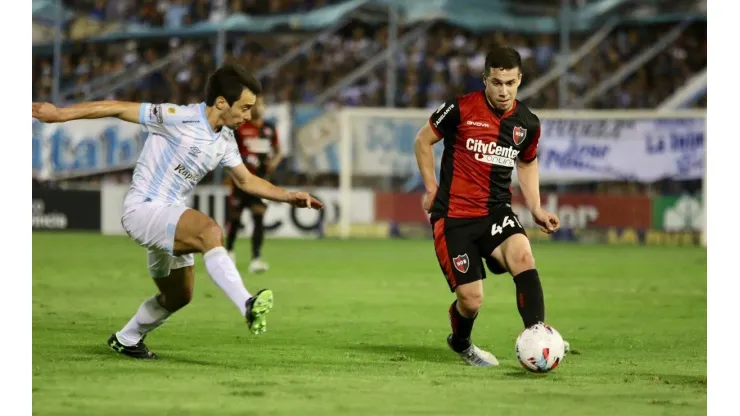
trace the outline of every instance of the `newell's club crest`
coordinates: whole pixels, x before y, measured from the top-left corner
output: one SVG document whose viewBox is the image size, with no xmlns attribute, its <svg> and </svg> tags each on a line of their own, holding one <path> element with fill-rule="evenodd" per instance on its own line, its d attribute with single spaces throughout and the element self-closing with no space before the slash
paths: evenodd
<svg viewBox="0 0 740 416">
<path fill-rule="evenodd" d="M 515 126 L 513 130 L 513 140 L 516 145 L 517 145 L 521 144 L 524 140 L 526 136 L 527 130 L 519 126 Z"/>
<path fill-rule="evenodd" d="M 453 258 L 453 262 L 456 269 L 462 273 L 466 273 L 468 271 L 469 267 L 469 258 L 467 254 L 464 254 L 460 255 L 456 256 L 458 257 Z"/>
</svg>

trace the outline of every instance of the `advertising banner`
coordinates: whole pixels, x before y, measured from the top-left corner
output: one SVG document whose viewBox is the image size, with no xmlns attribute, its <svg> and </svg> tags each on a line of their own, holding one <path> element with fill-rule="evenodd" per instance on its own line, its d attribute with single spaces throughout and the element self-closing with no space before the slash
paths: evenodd
<svg viewBox="0 0 740 416">
<path fill-rule="evenodd" d="M 79 120 L 63 123 L 46 124 L 33 119 L 33 136 L 32 140 L 33 170 L 34 177 L 44 179 L 92 174 L 118 170 L 132 167 L 138 158 L 147 136 L 145 130 L 137 124 L 125 122 L 115 119 Z"/>
<path fill-rule="evenodd" d="M 662 179 L 688 180 L 702 178 L 704 173 L 704 151 L 706 131 L 706 118 L 697 116 L 679 118 L 656 115 L 650 117 L 607 114 L 595 111 L 580 119 L 566 113 L 556 112 L 543 113 L 541 120 L 542 127 L 538 151 L 541 183 L 552 183 L 591 181 L 632 181 L 649 183 Z M 310 172 L 339 172 L 341 131 L 347 131 L 352 142 L 352 175 L 366 175 L 406 177 L 412 182 L 421 185 L 414 153 L 414 140 L 419 129 L 428 119 L 433 110 L 397 109 L 390 111 L 372 108 L 362 108 L 326 111 L 308 107 L 297 110 L 295 120 L 299 145 L 305 148 L 296 160 L 296 170 Z M 438 143 L 434 148 L 438 172 L 443 144 Z M 339 113 L 347 112 L 348 128 L 341 129 Z"/>
<path fill-rule="evenodd" d="M 101 208 L 100 191 L 50 189 L 41 187 L 32 187 L 32 230 L 80 230 L 99 231 L 101 227 Z"/>
<path fill-rule="evenodd" d="M 653 218 L 652 222 L 653 228 L 666 231 L 701 231 L 703 223 L 703 214 L 701 201 L 699 198 L 688 195 L 680 196 L 657 196 L 653 198 Z"/>
<path fill-rule="evenodd" d="M 541 182 L 562 182 L 623 180 L 648 183 L 667 178 L 678 180 L 701 179 L 704 174 L 705 119 L 570 120 L 549 120 L 542 121 L 542 130 L 538 154 Z"/>
<path fill-rule="evenodd" d="M 610 244 L 685 245 L 700 245 L 702 221 L 702 207 L 699 199 L 688 195 L 677 197 L 671 196 L 625 195 L 592 194 L 586 193 L 546 193 L 541 196 L 543 208 L 558 215 L 561 221 L 561 230 L 554 235 L 548 235 L 540 232 L 520 195 L 514 195 L 512 207 L 522 225 L 527 229 L 530 241 L 563 241 Z M 389 224 L 389 234 L 396 237 L 429 237 L 431 233 L 428 216 L 421 207 L 423 192 L 406 193 L 378 192 L 375 197 L 376 222 Z"/>
<path fill-rule="evenodd" d="M 78 120 L 62 123 L 44 123 L 32 118 L 32 173 L 35 178 L 46 179 L 80 176 L 133 168 L 147 138 L 147 132 L 141 125 L 112 118 L 90 120 Z M 265 118 L 274 122 L 278 131 L 278 136 L 283 153 L 287 156 L 291 151 L 292 122 L 289 104 L 281 104 L 266 107 Z"/>
<path fill-rule="evenodd" d="M 569 193 L 546 193 L 541 196 L 543 208 L 559 216 L 563 228 L 574 229 L 619 227 L 650 228 L 652 215 L 650 198 L 646 195 L 625 196 L 621 195 L 608 195 Z M 428 223 L 427 215 L 421 207 L 423 193 L 419 192 L 411 193 L 402 193 L 378 192 L 376 196 L 376 220 L 383 221 L 405 223 L 413 222 L 422 223 Z M 534 227 L 534 223 L 521 195 L 515 195 L 512 202 L 512 209 L 519 217 L 522 224 L 525 228 Z"/>
<path fill-rule="evenodd" d="M 339 218 L 339 191 L 334 188 L 317 188 L 309 191 L 325 204 L 324 210 L 310 210 L 302 208 L 295 208 L 286 204 L 269 201 L 265 201 L 268 207 L 264 220 L 266 236 L 288 238 L 317 237 L 323 234 L 326 229 L 333 229 Z M 220 226 L 227 225 L 227 211 L 230 188 L 226 186 L 203 185 L 197 187 L 188 205 L 203 212 L 213 218 Z M 126 235 L 120 224 L 120 220 L 123 210 L 123 200 L 128 189 L 127 185 L 104 185 L 102 193 L 102 233 L 110 235 Z M 370 225 L 375 222 L 375 194 L 370 189 L 354 189 L 352 193 L 352 224 L 357 226 Z M 249 235 L 252 229 L 252 223 L 249 211 L 245 210 L 241 219 L 246 228 L 241 233 Z"/>
</svg>

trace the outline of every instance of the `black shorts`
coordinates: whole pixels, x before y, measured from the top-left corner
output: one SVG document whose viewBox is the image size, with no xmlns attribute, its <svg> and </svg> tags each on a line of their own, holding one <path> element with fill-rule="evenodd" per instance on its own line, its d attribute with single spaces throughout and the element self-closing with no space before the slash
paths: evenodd
<svg viewBox="0 0 740 416">
<path fill-rule="evenodd" d="M 256 196 L 243 191 L 239 188 L 235 187 L 232 192 L 230 199 L 230 201 L 232 208 L 239 210 L 249 209 L 254 206 L 259 205 L 266 207 L 265 202 L 260 198 Z"/>
<path fill-rule="evenodd" d="M 454 293 L 456 286 L 484 279 L 486 275 L 482 264 L 484 259 L 489 270 L 495 274 L 502 274 L 507 272 L 506 268 L 491 256 L 492 251 L 501 244 L 509 237 L 516 234 L 527 234 L 515 214 L 508 206 L 494 210 L 490 216 L 479 218 L 440 218 L 432 221 L 435 251 L 442 271 L 445 276 L 451 291 Z"/>
</svg>

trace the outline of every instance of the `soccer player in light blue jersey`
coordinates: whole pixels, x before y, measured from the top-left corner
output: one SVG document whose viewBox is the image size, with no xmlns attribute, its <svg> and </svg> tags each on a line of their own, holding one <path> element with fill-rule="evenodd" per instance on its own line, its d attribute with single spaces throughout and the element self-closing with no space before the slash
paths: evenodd
<svg viewBox="0 0 740 416">
<path fill-rule="evenodd" d="M 234 183 L 241 189 L 262 198 L 288 203 L 295 206 L 322 209 L 322 203 L 305 192 L 289 192 L 251 174 L 242 162 L 232 130 L 251 119 L 251 111 L 261 90 L 260 82 L 239 65 L 227 64 L 212 74 L 208 81 L 205 102 L 191 105 L 159 104 L 112 101 L 89 102 L 58 108 L 48 103 L 32 103 L 32 116 L 43 122 L 54 123 L 74 120 L 113 117 L 145 126 L 149 134 L 135 167 L 132 182 L 124 201 L 123 227 L 132 239 L 147 249 L 149 272 L 159 290 L 158 294 L 143 302 L 133 318 L 120 330 L 111 335 L 108 345 L 119 353 L 136 358 L 153 359 L 158 357 L 142 343 L 147 334 L 165 322 L 169 316 L 189 303 L 192 298 L 194 282 L 194 253 L 202 253 L 208 274 L 238 308 L 252 333 L 259 334 L 266 330 L 266 315 L 273 305 L 273 292 L 266 288 L 253 295 L 245 288 L 240 274 L 224 247 L 221 227 L 210 217 L 186 206 L 186 200 L 202 177 L 220 165 L 229 168 Z"/>
</svg>

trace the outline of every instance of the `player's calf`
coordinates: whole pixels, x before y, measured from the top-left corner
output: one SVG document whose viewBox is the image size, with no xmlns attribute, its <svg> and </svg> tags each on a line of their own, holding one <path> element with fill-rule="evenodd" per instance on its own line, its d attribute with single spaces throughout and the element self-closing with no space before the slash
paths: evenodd
<svg viewBox="0 0 740 416">
<path fill-rule="evenodd" d="M 261 203 L 255 204 L 251 207 L 252 218 L 254 227 L 252 234 L 252 259 L 249 266 L 249 273 L 261 273 L 267 271 L 270 267 L 261 258 L 261 250 L 264 239 L 264 215 L 266 211 L 266 206 Z"/>
<path fill-rule="evenodd" d="M 484 367 L 494 366 L 498 366 L 498 360 L 490 353 L 479 348 L 472 343 L 471 336 L 473 326 L 483 301 L 482 281 L 477 281 L 456 287 L 456 294 L 457 298 L 450 307 L 449 314 L 452 331 L 447 340 L 448 346 L 462 358 L 469 365 Z"/>
<path fill-rule="evenodd" d="M 240 204 L 239 206 L 230 208 L 229 219 L 229 223 L 227 227 L 226 248 L 229 253 L 233 253 L 234 248 L 238 232 L 244 227 L 241 221 L 241 217 L 242 209 Z M 232 261 L 234 258 L 232 255 Z"/>
<path fill-rule="evenodd" d="M 252 215 L 254 227 L 252 235 L 252 259 L 260 259 L 261 249 L 264 239 L 264 215 L 261 213 L 253 213 Z"/>
<path fill-rule="evenodd" d="M 501 246 L 499 254 L 494 251 L 494 257 L 502 257 L 509 271 L 512 275 L 516 288 L 517 307 L 525 327 L 529 327 L 545 320 L 545 308 L 543 291 L 539 275 L 535 267 L 535 262 L 528 239 L 522 234 L 516 234 L 507 239 Z"/>
<path fill-rule="evenodd" d="M 474 323 L 483 300 L 482 284 L 480 280 L 455 287 L 456 299 L 451 305 L 449 309 L 449 316 L 452 332 L 450 339 L 448 341 L 452 349 L 459 353 L 464 351 L 472 345 L 471 336 Z"/>
<path fill-rule="evenodd" d="M 162 278 L 155 278 L 154 281 L 159 291 L 157 298 L 158 304 L 171 313 L 173 313 L 186 306 L 190 303 L 193 297 L 194 285 L 194 266 L 188 266 L 170 270 L 169 276 Z"/>
</svg>

